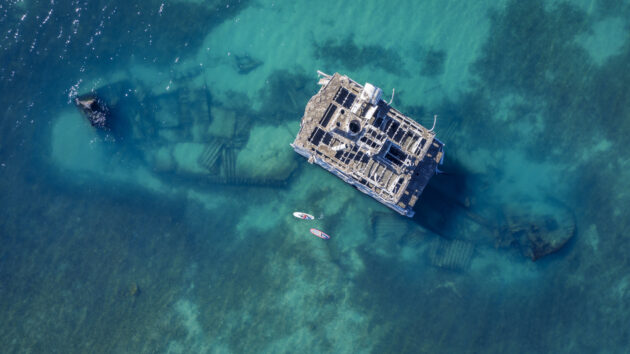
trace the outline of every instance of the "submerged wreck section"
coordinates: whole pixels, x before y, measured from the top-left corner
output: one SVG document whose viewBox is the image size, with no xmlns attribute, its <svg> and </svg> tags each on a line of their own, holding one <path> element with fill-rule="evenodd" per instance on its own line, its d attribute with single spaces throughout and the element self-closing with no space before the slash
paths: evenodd
<svg viewBox="0 0 630 354">
<path fill-rule="evenodd" d="M 506 220 L 498 232 L 497 245 L 502 246 L 515 246 L 521 250 L 522 254 L 535 261 L 545 256 L 559 251 L 575 235 L 577 222 L 575 216 L 571 210 L 556 201 L 530 201 L 522 201 L 518 206 L 507 206 L 502 210 Z"/>
<path fill-rule="evenodd" d="M 75 103 L 82 113 L 87 117 L 90 122 L 92 126 L 102 129 L 108 129 L 109 110 L 107 106 L 103 103 L 101 99 L 96 96 L 92 94 L 88 94 L 80 97 L 75 98 Z"/>
<path fill-rule="evenodd" d="M 306 107 L 299 132 L 295 140 L 291 145 L 295 151 L 307 158 L 310 163 L 316 163 L 353 186 L 403 215 L 410 217 L 414 215 L 413 206 L 442 161 L 443 153 L 443 143 L 436 138 L 434 132 L 422 126 L 392 107 L 382 99 L 382 90 L 368 83 L 363 86 L 344 75 L 336 73 L 331 76 L 318 72 L 321 77 L 319 82 L 322 86 L 317 94 L 310 99 Z"/>
<path fill-rule="evenodd" d="M 182 184 L 205 188 L 220 185 L 262 187 L 283 187 L 297 166 L 295 156 L 286 146 L 294 137 L 286 124 L 266 124 L 254 119 L 255 114 L 241 96 L 238 100 L 222 100 L 214 98 L 207 85 L 199 83 L 201 73 L 192 72 L 172 79 L 173 88 L 168 90 L 148 87 L 141 82 L 133 80 L 116 81 L 96 88 L 91 92 L 73 97 L 75 106 L 92 125 L 105 133 L 104 139 L 112 139 L 120 143 L 115 151 L 123 151 L 143 159 L 145 168 L 157 178 L 163 178 L 166 185 L 171 185 L 174 180 Z M 269 135 L 278 138 L 269 141 Z"/>
</svg>

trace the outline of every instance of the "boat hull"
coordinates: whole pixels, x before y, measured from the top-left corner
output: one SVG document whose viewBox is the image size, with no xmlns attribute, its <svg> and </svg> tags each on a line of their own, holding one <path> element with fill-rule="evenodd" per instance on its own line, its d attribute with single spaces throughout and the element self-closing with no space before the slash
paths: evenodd
<svg viewBox="0 0 630 354">
<path fill-rule="evenodd" d="M 305 220 L 313 220 L 314 218 L 314 216 L 306 213 L 300 212 L 294 212 L 293 215 L 294 217 Z"/>
<path fill-rule="evenodd" d="M 320 238 L 325 239 L 330 239 L 330 236 L 323 232 L 317 229 L 311 228 L 310 231 L 311 233 Z"/>
</svg>

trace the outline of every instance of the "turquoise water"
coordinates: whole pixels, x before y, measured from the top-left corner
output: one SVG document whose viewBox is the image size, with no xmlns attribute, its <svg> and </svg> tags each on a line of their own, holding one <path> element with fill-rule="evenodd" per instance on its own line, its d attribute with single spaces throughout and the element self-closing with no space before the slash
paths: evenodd
<svg viewBox="0 0 630 354">
<path fill-rule="evenodd" d="M 124 1 L 5 1 L 0 3 L 0 265 L 0 342 L 4 352 L 165 352 L 169 353 L 420 352 L 624 352 L 629 346 L 630 265 L 629 260 L 630 150 L 630 1 L 361 2 L 354 5 L 330 1 L 144 1 L 140 6 Z M 434 177 L 417 205 L 413 220 L 400 216 L 297 155 L 289 145 L 297 133 L 306 101 L 318 91 L 316 71 L 341 72 L 361 83 L 369 81 L 389 93 L 395 88 L 394 106 L 426 126 L 438 115 L 436 135 L 446 144 L 445 173 Z M 571 225 L 567 244 L 535 261 L 507 228 L 511 215 L 531 214 L 550 213 Z M 96 131 L 73 104 L 75 96 L 95 92 L 112 107 L 112 130 Z M 332 236 L 327 242 L 309 235 L 309 227 L 320 228 Z M 310 223 L 290 216 L 297 209 L 319 217 Z M 212 148 L 221 150 L 216 160 L 208 157 Z"/>
</svg>

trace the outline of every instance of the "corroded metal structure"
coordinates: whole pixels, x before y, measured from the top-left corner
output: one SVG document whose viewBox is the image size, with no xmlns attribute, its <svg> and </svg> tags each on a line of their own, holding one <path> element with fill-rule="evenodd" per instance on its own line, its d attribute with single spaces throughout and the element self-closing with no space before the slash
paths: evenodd
<svg viewBox="0 0 630 354">
<path fill-rule="evenodd" d="M 422 126 L 392 107 L 381 98 L 382 90 L 368 83 L 363 86 L 344 75 L 336 73 L 332 76 L 319 72 L 321 89 L 307 104 L 298 135 L 291 145 L 298 153 L 306 157 L 310 163 L 316 163 L 353 186 L 403 215 L 411 217 L 414 213 L 413 208 L 418 198 L 441 162 L 443 155 L 443 143 L 436 138 L 433 131 Z"/>
</svg>

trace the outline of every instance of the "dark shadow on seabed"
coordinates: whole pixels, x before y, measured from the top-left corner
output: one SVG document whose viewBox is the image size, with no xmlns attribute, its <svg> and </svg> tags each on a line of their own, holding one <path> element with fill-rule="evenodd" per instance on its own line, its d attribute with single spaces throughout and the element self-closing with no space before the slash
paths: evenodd
<svg viewBox="0 0 630 354">
<path fill-rule="evenodd" d="M 453 238 L 455 236 L 449 226 L 453 224 L 456 214 L 463 212 L 467 207 L 467 194 L 469 194 L 469 181 L 472 175 L 466 171 L 464 166 L 458 164 L 454 157 L 449 156 L 445 161 L 444 166 L 440 166 L 440 170 L 444 172 L 434 175 L 418 200 L 414 209 L 416 213 L 412 219 L 420 225 L 445 238 Z"/>
</svg>

